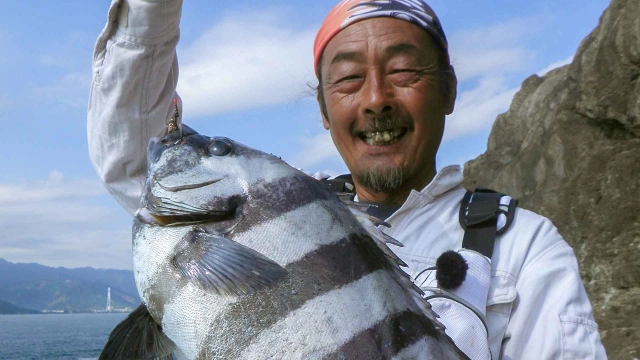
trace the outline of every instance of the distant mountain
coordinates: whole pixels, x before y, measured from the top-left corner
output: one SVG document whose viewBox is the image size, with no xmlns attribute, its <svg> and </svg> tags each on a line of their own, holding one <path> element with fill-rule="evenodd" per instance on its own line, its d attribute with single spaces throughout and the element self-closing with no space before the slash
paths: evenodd
<svg viewBox="0 0 640 360">
<path fill-rule="evenodd" d="M 55 268 L 33 263 L 13 263 L 0 259 L 0 301 L 16 304 L 23 308 L 41 311 L 47 310 L 87 311 L 105 310 L 107 302 L 107 289 L 111 287 L 111 303 L 113 308 L 137 307 L 140 302 L 132 271 L 123 270 L 114 270 L 87 268 L 68 269 L 61 267 Z"/>
<path fill-rule="evenodd" d="M 39 313 L 38 311 L 20 308 L 10 303 L 2 301 L 0 301 L 0 315 L 11 314 L 34 314 Z"/>
</svg>

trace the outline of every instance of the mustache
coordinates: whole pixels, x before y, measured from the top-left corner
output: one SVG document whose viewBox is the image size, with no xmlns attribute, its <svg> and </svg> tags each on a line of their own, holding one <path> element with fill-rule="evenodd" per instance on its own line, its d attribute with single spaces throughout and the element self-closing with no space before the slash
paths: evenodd
<svg viewBox="0 0 640 360">
<path fill-rule="evenodd" d="M 364 132 L 377 132 L 402 127 L 406 128 L 411 132 L 414 128 L 414 123 L 411 117 L 405 116 L 384 115 L 382 116 L 368 118 L 368 121 L 364 124 L 354 124 L 351 129 L 351 136 L 358 136 Z"/>
</svg>

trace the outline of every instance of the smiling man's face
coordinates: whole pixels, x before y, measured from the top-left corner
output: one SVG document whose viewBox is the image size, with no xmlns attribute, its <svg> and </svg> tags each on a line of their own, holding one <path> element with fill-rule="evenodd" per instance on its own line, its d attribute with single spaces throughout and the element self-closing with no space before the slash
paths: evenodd
<svg viewBox="0 0 640 360">
<path fill-rule="evenodd" d="M 435 158 L 443 133 L 445 115 L 451 113 L 455 96 L 454 89 L 446 98 L 442 90 L 441 51 L 428 33 L 417 26 L 406 21 L 392 18 L 375 18 L 358 22 L 339 32 L 327 45 L 322 56 L 321 69 L 321 89 L 326 106 L 326 114 L 323 118 L 324 127 L 329 130 L 336 146 L 354 178 L 360 200 L 402 204 L 412 189 L 420 190 L 435 176 Z M 455 90 L 455 77 L 451 76 L 451 85 Z"/>
</svg>

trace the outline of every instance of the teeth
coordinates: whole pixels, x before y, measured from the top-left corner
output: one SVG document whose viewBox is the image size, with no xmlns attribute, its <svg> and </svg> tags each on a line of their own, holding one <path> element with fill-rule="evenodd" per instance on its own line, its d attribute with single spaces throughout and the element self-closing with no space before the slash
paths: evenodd
<svg viewBox="0 0 640 360">
<path fill-rule="evenodd" d="M 363 133 L 365 142 L 370 145 L 389 145 L 397 142 L 397 137 L 403 132 L 403 128 L 396 128 L 396 129 L 381 131 L 374 131 L 376 132 L 371 131 Z"/>
<path fill-rule="evenodd" d="M 374 146 L 386 145 L 390 145 L 395 143 L 399 140 L 397 138 L 393 138 L 388 141 L 381 141 L 379 142 L 377 141 L 373 138 L 368 138 L 364 141 L 368 144 Z"/>
</svg>

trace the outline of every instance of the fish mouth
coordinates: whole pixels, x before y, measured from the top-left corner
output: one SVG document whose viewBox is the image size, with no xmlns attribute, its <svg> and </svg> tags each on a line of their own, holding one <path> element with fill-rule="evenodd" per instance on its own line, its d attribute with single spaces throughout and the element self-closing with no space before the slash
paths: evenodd
<svg viewBox="0 0 640 360">
<path fill-rule="evenodd" d="M 135 217 L 140 221 L 146 224 L 167 227 L 180 226 L 210 223 L 224 223 L 242 218 L 242 211 L 240 205 L 235 205 L 226 210 L 211 211 L 204 213 L 193 213 L 171 214 L 161 214 L 155 213 L 145 207 L 141 208 L 136 212 Z"/>
<path fill-rule="evenodd" d="M 356 136 L 369 145 L 374 146 L 386 146 L 391 145 L 397 142 L 409 131 L 409 127 L 394 127 L 396 128 L 380 129 L 381 130 L 361 131 L 356 133 Z"/>
<path fill-rule="evenodd" d="M 241 216 L 241 209 L 245 201 L 243 197 L 238 195 L 231 196 L 227 198 L 220 198 L 204 206 L 193 205 L 163 197 L 154 195 L 151 190 L 151 186 L 146 186 L 145 194 L 142 206 L 138 211 L 135 216 L 140 221 L 147 224 L 161 226 L 178 226 L 194 224 L 223 222 L 235 219 Z M 205 183 L 193 184 L 205 186 Z"/>
<path fill-rule="evenodd" d="M 226 211 L 221 211 L 202 214 L 192 214 L 170 215 L 159 215 L 148 212 L 148 215 L 153 219 L 152 223 L 156 225 L 165 226 L 167 227 L 200 224 L 207 223 L 217 223 L 224 222 L 235 219 L 239 213 L 239 208 L 235 207 Z"/>
<path fill-rule="evenodd" d="M 177 192 L 185 190 L 190 190 L 199 188 L 213 184 L 223 180 L 223 178 L 215 179 L 207 181 L 201 183 L 189 184 L 178 186 L 173 187 L 164 185 L 157 179 L 155 174 L 152 179 L 160 188 L 166 191 L 173 192 Z"/>
</svg>

